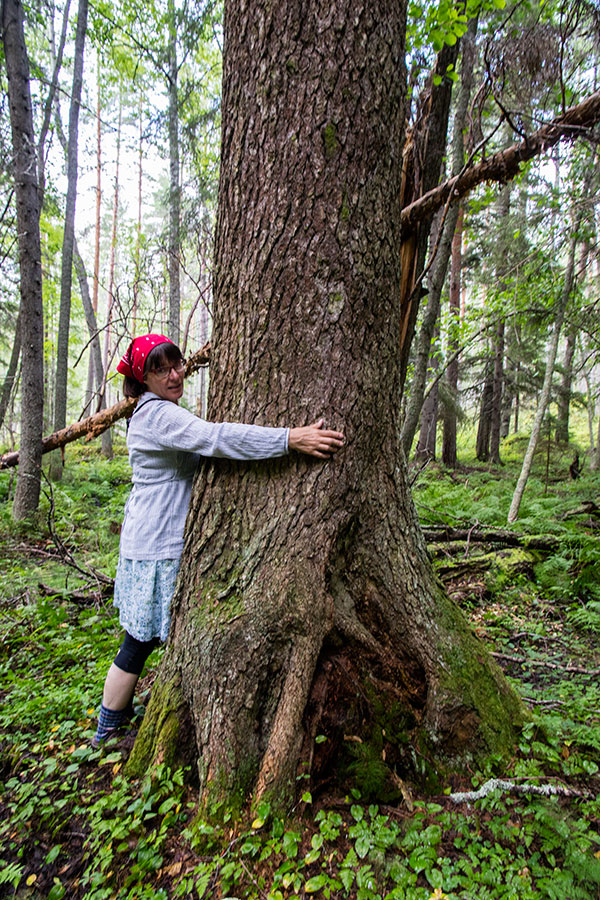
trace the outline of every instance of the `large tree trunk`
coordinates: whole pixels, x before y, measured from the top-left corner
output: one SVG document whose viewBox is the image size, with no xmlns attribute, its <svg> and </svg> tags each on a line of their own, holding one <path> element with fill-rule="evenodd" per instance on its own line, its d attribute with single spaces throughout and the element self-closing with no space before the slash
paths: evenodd
<svg viewBox="0 0 600 900">
<path fill-rule="evenodd" d="M 18 475 L 12 512 L 15 519 L 20 520 L 36 510 L 39 502 L 42 450 L 44 381 L 43 376 L 43 315 L 41 250 L 39 224 L 40 217 L 36 159 L 29 78 L 29 65 L 23 30 L 23 9 L 18 0 L 3 0 L 1 12 L 2 37 L 8 81 L 8 93 L 14 158 L 13 163 L 18 234 L 21 302 L 20 316 L 22 355 L 21 404 L 21 449 Z"/>
<path fill-rule="evenodd" d="M 70 109 L 67 157 L 67 190 L 62 252 L 61 283 L 59 326 L 57 336 L 54 423 L 55 431 L 64 428 L 66 424 L 69 338 L 70 327 L 74 237 L 76 200 L 77 196 L 79 115 L 83 80 L 83 63 L 85 39 L 87 28 L 88 0 L 79 0 L 74 59 L 74 67 Z M 54 457 L 50 467 L 53 477 L 60 478 L 62 471 L 61 457 Z"/>
<path fill-rule="evenodd" d="M 269 4 L 245 4 L 225 13 L 222 158 L 216 255 L 215 310 L 209 416 L 258 423 L 303 423 L 322 413 L 331 427 L 344 427 L 347 448 L 331 462 L 317 463 L 294 457 L 257 465 L 208 460 L 200 469 L 192 498 L 170 642 L 129 766 L 137 772 L 157 759 L 196 758 L 205 800 L 270 795 L 280 801 L 294 793 L 300 764 L 325 765 L 325 755 L 340 753 L 347 733 L 370 739 L 381 725 L 374 708 L 388 721 L 384 737 L 388 765 L 407 770 L 409 754 L 393 733 L 413 736 L 420 759 L 454 759 L 509 748 L 522 715 L 521 705 L 434 577 L 410 495 L 399 432 L 400 342 L 404 325 L 400 305 L 400 170 L 405 92 L 403 5 L 389 0 L 345 0 L 341 2 L 276 0 Z M 315 750 L 315 734 L 330 738 Z"/>
</svg>

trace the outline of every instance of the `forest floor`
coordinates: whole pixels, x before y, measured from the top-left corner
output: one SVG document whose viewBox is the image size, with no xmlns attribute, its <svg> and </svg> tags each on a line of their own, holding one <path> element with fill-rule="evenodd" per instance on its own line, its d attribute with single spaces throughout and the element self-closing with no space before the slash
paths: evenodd
<svg viewBox="0 0 600 900">
<path fill-rule="evenodd" d="M 252 820 L 221 811 L 219 825 L 199 815 L 196 796 L 182 772 L 159 767 L 138 782 L 126 778 L 123 769 L 132 742 L 129 736 L 96 751 L 89 745 L 104 677 L 119 640 L 118 623 L 111 604 L 110 586 L 96 574 L 113 575 L 117 559 L 119 523 L 130 480 L 124 455 L 106 462 L 88 447 L 71 449 L 63 482 L 46 487 L 42 510 L 34 526 L 16 526 L 10 519 L 11 474 L 0 475 L 0 747 L 0 896 L 52 900 L 161 900 L 180 897 L 280 900 L 312 896 L 356 900 L 479 900 L 483 898 L 557 898 L 574 900 L 600 897 L 600 517 L 600 475 L 586 472 L 576 483 L 567 479 L 572 447 L 539 453 L 516 526 L 509 531 L 504 524 L 524 445 L 516 439 L 505 446 L 506 465 L 498 469 L 474 463 L 449 473 L 433 465 L 415 476 L 414 496 L 437 571 L 532 712 L 511 759 L 491 760 L 485 769 L 468 768 L 432 786 L 420 772 L 418 755 L 411 773 L 396 773 L 396 793 L 377 786 L 378 767 L 366 760 L 343 790 L 303 783 L 297 804 L 285 819 L 273 818 L 268 807 L 259 808 Z M 147 699 L 160 650 L 140 686 L 139 700 Z"/>
</svg>

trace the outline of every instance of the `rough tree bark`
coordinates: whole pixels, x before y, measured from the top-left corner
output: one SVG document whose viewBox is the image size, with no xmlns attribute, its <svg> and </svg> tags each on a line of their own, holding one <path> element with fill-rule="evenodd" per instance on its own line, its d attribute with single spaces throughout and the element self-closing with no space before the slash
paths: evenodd
<svg viewBox="0 0 600 900">
<path fill-rule="evenodd" d="M 21 297 L 20 316 L 22 355 L 21 401 L 21 455 L 12 513 L 16 520 L 25 518 L 37 509 L 40 491 L 43 421 L 43 315 L 41 250 L 39 224 L 39 202 L 35 147 L 29 79 L 29 65 L 23 30 L 23 6 L 16 0 L 3 0 L 1 11 L 1 28 L 8 82 L 8 93 L 14 158 L 13 163 L 17 217 Z"/>
<path fill-rule="evenodd" d="M 348 446 L 333 461 L 323 464 L 292 457 L 255 465 L 206 460 L 195 484 L 168 648 L 129 765 L 137 772 L 159 759 L 195 758 L 205 801 L 270 796 L 281 802 L 294 793 L 299 765 L 306 761 L 314 772 L 342 747 L 345 733 L 369 739 L 377 728 L 376 704 L 394 724 L 384 736 L 389 766 L 407 767 L 407 757 L 391 731 L 411 735 L 422 760 L 452 760 L 509 748 L 523 714 L 519 701 L 434 577 L 410 495 L 399 431 L 400 348 L 404 325 L 400 304 L 400 167 L 405 91 L 404 50 L 405 8 L 393 0 L 275 1 L 268 4 L 238 4 L 225 10 L 222 159 L 216 251 L 215 306 L 209 416 L 260 423 L 303 423 L 323 413 L 329 425 L 345 429 Z M 330 738 L 315 748 L 318 732 Z"/>
</svg>

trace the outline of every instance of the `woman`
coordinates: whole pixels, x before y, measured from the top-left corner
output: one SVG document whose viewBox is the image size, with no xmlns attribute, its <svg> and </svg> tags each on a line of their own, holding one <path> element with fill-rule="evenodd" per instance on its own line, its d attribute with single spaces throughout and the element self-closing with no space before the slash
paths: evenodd
<svg viewBox="0 0 600 900">
<path fill-rule="evenodd" d="M 92 743 L 96 746 L 131 717 L 133 692 L 147 658 L 154 647 L 169 634 L 170 606 L 183 547 L 183 531 L 191 493 L 193 476 L 201 456 L 212 456 L 243 460 L 263 459 L 281 456 L 292 450 L 325 459 L 344 445 L 342 433 L 323 429 L 323 420 L 301 428 L 273 428 L 241 424 L 204 422 L 177 404 L 183 393 L 185 362 L 177 346 L 165 335 L 147 334 L 133 340 L 116 369 L 124 376 L 124 395 L 140 398 L 128 427 L 127 442 L 132 472 L 133 487 L 125 508 L 113 601 L 118 608 L 125 637 L 106 679 L 97 731 Z"/>
</svg>

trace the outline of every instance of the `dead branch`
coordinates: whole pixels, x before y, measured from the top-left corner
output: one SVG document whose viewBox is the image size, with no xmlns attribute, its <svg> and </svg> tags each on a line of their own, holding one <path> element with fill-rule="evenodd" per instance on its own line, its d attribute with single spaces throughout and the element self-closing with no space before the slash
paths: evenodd
<svg viewBox="0 0 600 900">
<path fill-rule="evenodd" d="M 511 662 L 556 670 L 567 673 L 582 674 L 592 676 L 596 676 L 600 675 L 600 668 L 592 669 L 576 666 L 564 665 L 547 661 L 530 659 L 524 656 L 519 656 L 497 652 L 491 652 L 491 655 L 495 658 Z"/>
<path fill-rule="evenodd" d="M 587 501 L 583 501 L 580 506 L 564 513 L 561 517 L 562 520 L 580 515 L 600 516 L 600 508 L 592 499 Z"/>
<path fill-rule="evenodd" d="M 112 593 L 113 583 L 97 588 L 90 588 L 89 592 L 83 591 L 76 591 L 70 590 L 65 597 L 68 601 L 82 606 L 92 605 L 102 599 L 109 597 Z M 54 588 L 41 582 L 38 582 L 38 589 L 41 595 L 46 596 L 62 596 L 63 592 L 59 589 Z"/>
<path fill-rule="evenodd" d="M 581 103 L 569 109 L 562 115 L 557 117 L 521 142 L 495 154 L 457 176 L 446 181 L 405 207 L 400 215 L 404 234 L 412 233 L 421 219 L 431 216 L 451 197 L 454 203 L 480 183 L 494 181 L 505 183 L 513 178 L 519 173 L 521 165 L 563 140 L 573 139 L 600 121 L 600 91 L 597 91 Z"/>
<path fill-rule="evenodd" d="M 126 398 L 109 408 L 96 413 L 66 427 L 44 438 L 42 442 L 42 453 L 44 454 L 84 437 L 88 440 L 97 437 L 113 425 L 117 420 L 130 417 L 138 400 Z M 186 376 L 190 375 L 209 362 L 210 354 L 210 342 L 191 356 L 186 365 Z M 0 456 L 0 469 L 5 469 L 19 464 L 19 451 L 14 451 Z"/>
<path fill-rule="evenodd" d="M 523 784 L 513 781 L 498 779 L 490 779 L 476 791 L 452 793 L 448 795 L 448 799 L 456 803 L 469 803 L 484 798 L 494 791 L 511 792 L 522 794 L 549 796 L 556 795 L 568 797 L 586 797 L 592 795 L 592 791 L 583 791 L 561 784 Z"/>
</svg>

